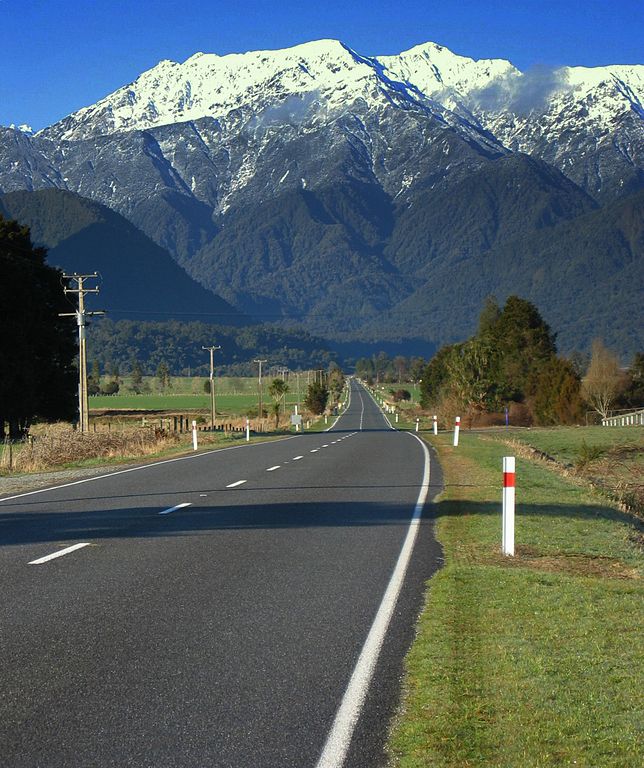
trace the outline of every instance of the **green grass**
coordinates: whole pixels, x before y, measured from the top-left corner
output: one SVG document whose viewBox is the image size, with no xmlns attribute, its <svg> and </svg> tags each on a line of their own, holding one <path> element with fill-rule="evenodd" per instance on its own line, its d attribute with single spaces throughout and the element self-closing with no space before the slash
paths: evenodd
<svg viewBox="0 0 644 768">
<path fill-rule="evenodd" d="M 446 478 L 446 490 L 436 506 L 436 530 L 445 552 L 445 567 L 431 581 L 416 640 L 408 657 L 403 708 L 390 738 L 391 761 L 403 768 L 488 768 L 540 768 L 566 766 L 631 768 L 642 764 L 641 736 L 643 668 L 641 558 L 634 521 L 542 465 L 517 459 L 517 557 L 508 559 L 500 554 L 500 504 L 501 460 L 508 447 L 462 432 L 460 447 L 453 449 L 450 434 L 436 438 Z"/>
<path fill-rule="evenodd" d="M 584 444 L 588 446 L 595 446 L 604 451 L 609 451 L 616 448 L 628 446 L 639 446 L 644 455 L 644 429 L 640 427 L 610 427 L 590 426 L 586 427 L 537 428 L 518 430 L 508 429 L 504 434 L 545 452 L 563 462 L 574 463 L 582 450 Z"/>
<path fill-rule="evenodd" d="M 90 410 L 108 409 L 113 410 L 131 409 L 136 410 L 163 410 L 179 412 L 185 410 L 189 411 L 193 410 L 210 411 L 210 395 L 205 393 L 196 395 L 167 393 L 165 394 L 119 394 L 111 396 L 94 396 L 89 398 L 89 404 Z M 258 399 L 256 394 L 246 394 L 232 395 L 216 394 L 216 408 L 218 414 L 237 415 L 244 415 L 249 409 L 257 408 Z M 286 401 L 287 412 L 297 403 L 297 394 L 288 393 Z M 267 392 L 263 400 L 264 408 L 270 411 L 272 402 Z"/>
</svg>

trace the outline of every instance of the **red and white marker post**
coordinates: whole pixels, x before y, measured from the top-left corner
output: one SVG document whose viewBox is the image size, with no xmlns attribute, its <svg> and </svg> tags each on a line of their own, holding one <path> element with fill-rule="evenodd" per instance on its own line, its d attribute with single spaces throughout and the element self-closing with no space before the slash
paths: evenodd
<svg viewBox="0 0 644 768">
<path fill-rule="evenodd" d="M 433 415 L 433 434 L 436 436 L 438 433 L 437 419 L 437 415 Z"/>
<path fill-rule="evenodd" d="M 192 420 L 192 434 L 193 450 L 197 450 L 198 446 L 197 439 L 197 427 L 196 420 Z"/>
<path fill-rule="evenodd" d="M 503 457 L 503 487 L 502 510 L 502 550 L 504 555 L 514 556 L 515 502 L 515 457 Z"/>
<path fill-rule="evenodd" d="M 457 447 L 459 442 L 460 425 L 461 417 L 456 415 L 455 422 L 453 445 L 455 447 Z"/>
</svg>

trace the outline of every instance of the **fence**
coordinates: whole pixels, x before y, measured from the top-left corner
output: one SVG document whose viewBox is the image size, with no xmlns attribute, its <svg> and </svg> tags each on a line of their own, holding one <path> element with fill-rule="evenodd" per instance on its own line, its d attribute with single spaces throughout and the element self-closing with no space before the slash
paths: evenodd
<svg viewBox="0 0 644 768">
<path fill-rule="evenodd" d="M 602 426 L 644 426 L 644 409 L 639 409 L 641 410 L 618 414 L 602 419 Z"/>
</svg>

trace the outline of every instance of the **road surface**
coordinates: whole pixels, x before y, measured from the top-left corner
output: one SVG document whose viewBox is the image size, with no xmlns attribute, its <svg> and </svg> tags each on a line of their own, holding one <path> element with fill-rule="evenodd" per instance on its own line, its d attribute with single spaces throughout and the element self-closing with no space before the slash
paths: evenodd
<svg viewBox="0 0 644 768">
<path fill-rule="evenodd" d="M 0 765 L 10 768 L 117 767 L 366 768 L 383 765 L 388 723 L 398 703 L 402 659 L 411 642 L 425 582 L 440 564 L 440 552 L 433 538 L 430 501 L 422 502 L 440 487 L 439 467 L 432 461 L 428 484 L 425 448 L 413 435 L 392 430 L 366 389 L 353 380 L 349 407 L 328 432 L 192 455 L 45 490 L 0 499 Z"/>
</svg>

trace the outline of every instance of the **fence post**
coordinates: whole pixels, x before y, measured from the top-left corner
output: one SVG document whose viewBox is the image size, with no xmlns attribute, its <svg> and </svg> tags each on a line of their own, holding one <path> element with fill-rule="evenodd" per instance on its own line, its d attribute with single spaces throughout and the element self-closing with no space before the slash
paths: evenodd
<svg viewBox="0 0 644 768">
<path fill-rule="evenodd" d="M 502 509 L 502 550 L 504 555 L 514 556 L 515 552 L 514 542 L 515 514 L 515 457 L 503 457 L 503 486 Z"/>
<path fill-rule="evenodd" d="M 461 417 L 456 415 L 455 422 L 453 445 L 455 447 L 457 447 L 459 442 L 460 425 Z"/>
</svg>

